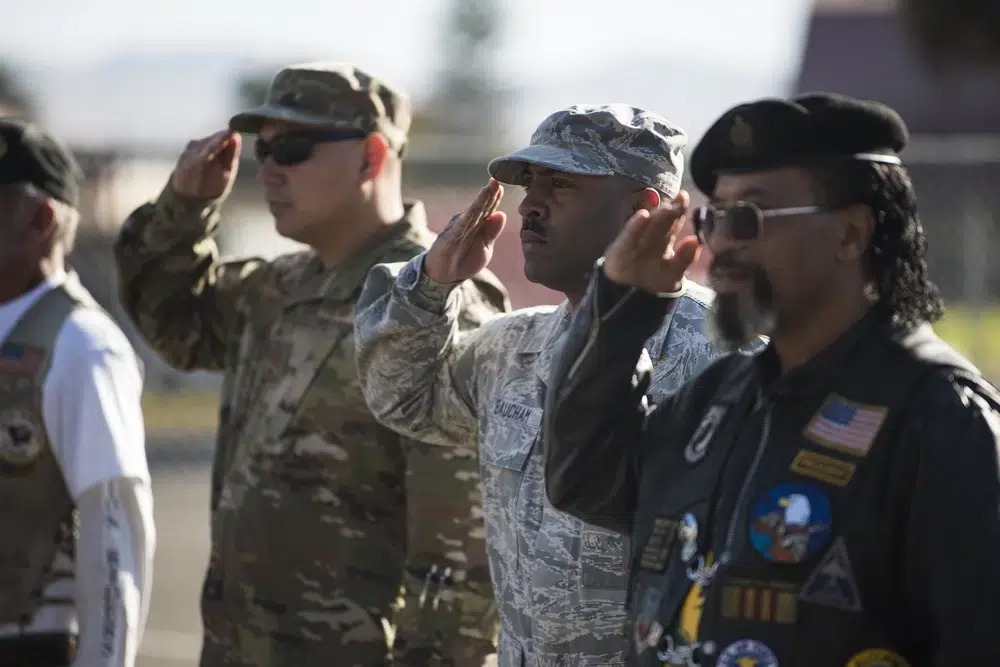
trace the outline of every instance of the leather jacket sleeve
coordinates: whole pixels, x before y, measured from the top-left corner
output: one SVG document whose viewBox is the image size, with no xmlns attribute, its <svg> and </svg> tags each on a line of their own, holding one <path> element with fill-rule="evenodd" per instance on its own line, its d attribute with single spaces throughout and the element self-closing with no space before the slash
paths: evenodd
<svg viewBox="0 0 1000 667">
<path fill-rule="evenodd" d="M 643 347 L 645 342 L 660 326 L 675 301 L 613 283 L 605 277 L 599 262 L 581 304 L 574 316 L 565 340 L 553 360 L 543 421 L 547 494 L 553 506 L 586 522 L 625 534 L 630 532 L 637 499 L 641 435 L 650 412 L 645 394 L 651 381 L 652 364 Z"/>
<path fill-rule="evenodd" d="M 896 472 L 907 477 L 906 492 L 903 499 L 902 586 L 911 615 L 911 633 L 923 640 L 929 665 L 993 665 L 1000 661 L 1000 566 L 1000 398 L 1000 394 L 981 380 L 970 380 L 938 373 L 920 392 L 912 417 L 902 434 L 901 464 Z"/>
</svg>

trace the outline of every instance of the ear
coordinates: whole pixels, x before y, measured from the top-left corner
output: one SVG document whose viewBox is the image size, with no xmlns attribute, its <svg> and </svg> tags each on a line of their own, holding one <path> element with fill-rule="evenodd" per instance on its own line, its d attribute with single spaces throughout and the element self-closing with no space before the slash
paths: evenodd
<svg viewBox="0 0 1000 667">
<path fill-rule="evenodd" d="M 660 193 L 650 187 L 636 193 L 632 208 L 632 214 L 642 209 L 652 211 L 658 208 L 661 204 L 662 199 Z"/>
<path fill-rule="evenodd" d="M 38 239 L 46 240 L 54 234 L 55 230 L 55 213 L 51 204 L 46 200 L 34 205 L 35 210 L 31 217 L 27 222 L 27 228 L 32 236 Z"/>
<path fill-rule="evenodd" d="M 384 136 L 379 133 L 375 132 L 366 137 L 363 142 L 363 160 L 360 178 L 363 181 L 374 179 L 381 173 L 389 156 L 390 150 L 389 144 Z"/>
<path fill-rule="evenodd" d="M 844 225 L 837 251 L 837 259 L 844 262 L 858 261 L 866 255 L 874 231 L 875 219 L 873 211 L 867 206 L 861 204 L 857 204 L 850 207 L 843 212 Z"/>
</svg>

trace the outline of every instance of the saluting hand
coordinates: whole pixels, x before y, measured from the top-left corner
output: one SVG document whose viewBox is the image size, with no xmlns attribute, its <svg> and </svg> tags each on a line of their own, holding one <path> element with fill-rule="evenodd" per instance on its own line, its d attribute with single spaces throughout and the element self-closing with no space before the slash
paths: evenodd
<svg viewBox="0 0 1000 667">
<path fill-rule="evenodd" d="M 235 180 L 238 168 L 241 142 L 240 135 L 229 130 L 223 130 L 208 137 L 189 142 L 180 157 L 171 176 L 171 186 L 179 195 L 195 199 L 215 199 L 227 193 Z"/>
<path fill-rule="evenodd" d="M 683 225 L 689 201 L 689 194 L 683 189 L 674 201 L 669 205 L 650 212 L 644 209 L 637 211 L 626 223 L 619 235 L 606 251 L 603 269 L 606 277 L 614 282 L 639 288 L 651 293 L 668 293 L 680 290 L 685 273 L 694 262 L 700 252 L 700 243 L 696 237 L 688 237 L 675 244 L 676 237 Z"/>
<path fill-rule="evenodd" d="M 503 187 L 499 182 L 491 178 L 472 203 L 464 212 L 454 216 L 432 245 L 427 254 L 424 268 L 427 276 L 433 281 L 446 284 L 461 282 L 474 276 L 486 267 L 492 257 L 494 244 L 504 227 L 507 215 L 496 210 L 503 195 Z"/>
</svg>

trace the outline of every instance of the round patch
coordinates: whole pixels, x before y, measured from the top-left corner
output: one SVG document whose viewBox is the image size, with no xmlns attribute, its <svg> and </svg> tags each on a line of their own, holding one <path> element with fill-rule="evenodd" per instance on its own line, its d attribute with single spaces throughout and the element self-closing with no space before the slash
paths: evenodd
<svg viewBox="0 0 1000 667">
<path fill-rule="evenodd" d="M 777 486 L 765 493 L 754 506 L 749 520 L 749 537 L 755 549 L 769 561 L 781 563 L 798 563 L 802 562 L 826 546 L 831 536 L 831 506 L 829 501 L 817 487 L 805 483 L 790 483 Z"/>
<path fill-rule="evenodd" d="M 13 466 L 23 466 L 31 464 L 42 454 L 42 444 L 38 427 L 28 418 L 20 412 L 10 411 L 0 414 L 0 462 Z"/>
<path fill-rule="evenodd" d="M 716 663 L 716 667 L 743 667 L 748 664 L 754 667 L 779 667 L 777 658 L 771 649 L 761 642 L 751 639 L 736 640 L 724 649 L 720 654 Z"/>
<path fill-rule="evenodd" d="M 870 649 L 855 654 L 847 663 L 846 667 L 909 667 L 909 663 L 899 654 L 889 650 L 883 649 Z"/>
</svg>

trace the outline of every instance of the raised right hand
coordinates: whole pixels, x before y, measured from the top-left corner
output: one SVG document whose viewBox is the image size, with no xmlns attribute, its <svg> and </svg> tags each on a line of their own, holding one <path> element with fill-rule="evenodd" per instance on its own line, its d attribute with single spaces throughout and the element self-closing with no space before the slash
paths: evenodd
<svg viewBox="0 0 1000 667">
<path fill-rule="evenodd" d="M 189 142 L 180 157 L 170 178 L 171 186 L 177 194 L 194 199 L 215 199 L 227 194 L 234 182 L 237 174 L 241 142 L 240 135 L 229 130 L 223 130 L 208 137 Z"/>
<path fill-rule="evenodd" d="M 447 284 L 461 282 L 474 276 L 486 267 L 492 257 L 494 243 L 504 228 L 506 217 L 504 213 L 496 210 L 503 195 L 503 186 L 497 181 L 492 178 L 463 213 L 454 216 L 432 245 L 426 256 L 424 269 L 428 278 L 436 282 Z"/>
<path fill-rule="evenodd" d="M 606 277 L 616 283 L 633 286 L 654 294 L 673 293 L 682 287 L 685 274 L 692 264 L 696 261 L 701 249 L 697 237 L 689 236 L 677 242 L 676 238 L 683 225 L 690 199 L 686 191 L 682 190 L 671 204 L 658 208 L 651 213 L 644 209 L 637 211 L 626 223 L 619 235 L 606 251 L 603 270 Z"/>
</svg>

